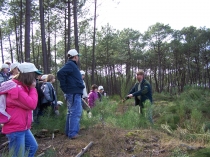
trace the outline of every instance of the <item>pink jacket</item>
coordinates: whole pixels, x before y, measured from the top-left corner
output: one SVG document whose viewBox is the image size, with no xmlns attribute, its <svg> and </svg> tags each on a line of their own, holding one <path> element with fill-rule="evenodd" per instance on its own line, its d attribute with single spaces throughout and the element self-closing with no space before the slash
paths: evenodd
<svg viewBox="0 0 210 157">
<path fill-rule="evenodd" d="M 33 111 L 36 107 L 38 99 L 36 88 L 30 88 L 23 84 L 17 80 L 13 79 L 13 80 L 17 85 L 18 86 L 14 88 L 5 92 L 3 92 L 7 94 L 6 99 L 6 111 L 11 117 L 8 122 L 3 125 L 2 129 L 2 133 L 7 134 L 14 132 L 21 131 L 23 131 L 31 128 L 32 118 L 32 109 Z M 0 94 L 4 94 L 2 93 L 0 93 Z"/>
<path fill-rule="evenodd" d="M 97 92 L 93 91 L 94 90 L 91 90 L 88 96 L 88 106 L 89 104 L 90 108 L 93 108 L 95 106 L 95 102 L 98 98 L 98 96 Z"/>
</svg>

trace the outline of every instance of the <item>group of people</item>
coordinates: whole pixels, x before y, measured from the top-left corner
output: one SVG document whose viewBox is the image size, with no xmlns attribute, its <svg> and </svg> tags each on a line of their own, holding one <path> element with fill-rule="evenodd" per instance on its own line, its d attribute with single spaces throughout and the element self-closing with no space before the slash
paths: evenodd
<svg viewBox="0 0 210 157">
<path fill-rule="evenodd" d="M 2 64 L 1 68 L 0 77 L 0 118 L 0 122 L 6 118 L 6 120 L 2 126 L 1 132 L 7 136 L 9 141 L 9 147 L 12 152 L 13 156 L 25 156 L 27 151 L 28 156 L 34 156 L 36 152 L 38 145 L 33 135 L 30 130 L 32 121 L 38 122 L 39 117 L 44 115 L 49 106 L 51 106 L 53 114 L 59 115 L 58 102 L 61 106 L 63 102 L 57 101 L 56 93 L 52 84 L 55 82 L 55 76 L 51 74 L 43 75 L 41 71 L 37 69 L 33 63 L 26 63 L 22 63 Z M 5 97 L 5 102 L 4 99 L 3 94 Z M 1 102 L 7 103 L 5 104 Z"/>
<path fill-rule="evenodd" d="M 60 87 L 63 92 L 65 95 L 67 102 L 67 116 L 66 120 L 65 133 L 67 137 L 71 139 L 75 139 L 81 135 L 77 134 L 79 133 L 80 126 L 80 119 L 82 114 L 82 110 L 85 105 L 86 104 L 82 102 L 86 100 L 88 101 L 88 105 L 91 109 L 95 106 L 95 102 L 98 98 L 98 94 L 97 93 L 98 89 L 98 85 L 92 85 L 92 89 L 90 93 L 88 95 L 87 93 L 86 86 L 84 81 L 85 73 L 84 71 L 80 71 L 77 65 L 79 58 L 80 55 L 78 53 L 75 49 L 72 49 L 68 51 L 68 61 L 57 73 L 57 77 L 60 82 Z M 100 90 L 103 91 L 103 89 Z"/>
<path fill-rule="evenodd" d="M 4 123 L 2 129 L 2 133 L 6 134 L 9 140 L 9 148 L 12 152 L 13 156 L 26 156 L 33 157 L 37 151 L 38 145 L 33 135 L 30 130 L 32 121 L 32 117 L 33 110 L 35 115 L 42 115 L 45 109 L 49 106 L 51 106 L 53 111 L 58 115 L 58 107 L 56 94 L 52 84 L 55 80 L 55 76 L 51 74 L 47 75 L 43 75 L 35 66 L 33 63 L 20 63 L 9 65 L 3 64 L 0 73 L 0 101 L 2 101 L 1 95 L 6 95 L 6 108 L 3 107 L 9 116 L 8 122 Z M 57 73 L 57 77 L 60 83 L 60 87 L 64 94 L 67 102 L 67 112 L 65 130 L 65 134 L 68 138 L 75 139 L 79 137 L 80 123 L 84 102 L 87 102 L 89 108 L 94 108 L 96 100 L 102 101 L 103 86 L 92 85 L 92 88 L 89 94 L 87 94 L 86 86 L 84 81 L 85 73 L 84 71 L 80 71 L 77 65 L 80 56 L 75 49 L 68 50 L 68 61 Z M 126 99 L 133 97 L 135 97 L 135 104 L 140 106 L 140 110 L 143 115 L 145 101 L 149 100 L 152 105 L 152 91 L 149 82 L 144 79 L 144 71 L 141 70 L 136 74 L 137 82 L 126 97 Z M 0 118 L 1 116 L 2 106 L 0 104 Z"/>
<path fill-rule="evenodd" d="M 85 86 L 83 90 L 82 99 L 82 106 L 84 110 L 87 110 L 87 108 L 92 108 L 94 107 L 96 103 L 95 104 L 96 100 L 97 100 L 101 101 L 102 99 L 103 94 L 104 90 L 103 86 L 98 86 L 95 84 L 94 83 L 91 87 L 90 93 L 88 95 L 87 93 L 86 84 L 84 80 L 85 76 L 85 73 L 82 69 L 80 72 L 82 76 L 84 86 Z"/>
<path fill-rule="evenodd" d="M 83 71 L 80 72 L 78 67 L 77 65 L 79 58 L 80 54 L 74 49 L 72 49 L 68 51 L 68 60 L 66 64 L 57 72 L 57 77 L 60 82 L 60 87 L 65 94 L 66 96 L 68 113 L 67 111 L 67 114 L 65 132 L 66 136 L 71 139 L 74 139 L 79 137 L 79 130 L 80 118 L 82 114 L 82 103 L 81 96 L 83 99 L 87 99 L 87 95 L 86 88 L 83 78 L 84 79 L 85 72 Z M 152 105 L 152 91 L 149 82 L 144 79 L 144 72 L 145 71 L 141 70 L 138 72 L 136 77 L 138 81 L 134 86 L 129 93 L 126 98 L 129 99 L 127 98 L 135 97 L 135 104 L 140 106 L 141 115 L 142 113 L 143 115 L 144 102 L 148 99 Z M 101 86 L 98 87 L 96 84 L 92 85 L 92 89 L 88 96 L 88 104 L 90 108 L 94 107 L 95 105 L 95 101 L 99 98 L 100 101 L 101 99 L 101 92 L 103 91 L 103 87 Z M 151 113 L 149 117 L 151 118 Z M 100 92 L 97 91 L 102 91 Z M 151 121 L 153 124 L 152 120 Z"/>
</svg>

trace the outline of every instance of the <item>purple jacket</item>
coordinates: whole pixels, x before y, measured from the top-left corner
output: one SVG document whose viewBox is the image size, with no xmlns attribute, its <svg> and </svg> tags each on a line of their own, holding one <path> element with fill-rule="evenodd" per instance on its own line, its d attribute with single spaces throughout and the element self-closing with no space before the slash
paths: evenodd
<svg viewBox="0 0 210 157">
<path fill-rule="evenodd" d="M 90 108 L 93 108 L 95 106 L 95 102 L 98 98 L 98 96 L 97 92 L 93 91 L 94 90 L 91 90 L 88 96 L 88 106 L 89 104 Z"/>
</svg>

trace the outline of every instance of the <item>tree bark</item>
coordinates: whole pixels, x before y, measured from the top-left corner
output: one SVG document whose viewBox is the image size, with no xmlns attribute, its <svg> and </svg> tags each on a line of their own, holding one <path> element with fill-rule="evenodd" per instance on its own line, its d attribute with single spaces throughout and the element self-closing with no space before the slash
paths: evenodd
<svg viewBox="0 0 210 157">
<path fill-rule="evenodd" d="M 31 4 L 31 0 L 27 0 L 26 3 L 26 8 L 25 23 L 25 60 L 26 62 L 30 62 L 30 20 Z"/>
<path fill-rule="evenodd" d="M 0 42 L 1 46 L 1 51 L 2 59 L 2 63 L 4 63 L 4 57 L 3 48 L 2 35 L 2 30 L 0 26 L 0 36 L 1 44 Z"/>
<path fill-rule="evenodd" d="M 10 34 L 8 37 L 10 49 L 11 62 L 13 63 L 13 55 L 11 43 Z"/>
<path fill-rule="evenodd" d="M 95 82 L 95 78 L 94 74 L 95 68 L 95 43 L 96 29 L 96 12 L 97 0 L 95 0 L 95 4 L 94 17 L 94 25 L 93 40 L 93 45 L 92 60 L 92 70 L 91 81 L 93 85 Z"/>
<path fill-rule="evenodd" d="M 47 73 L 48 71 L 48 67 L 47 56 L 46 45 L 45 36 L 45 32 L 44 17 L 44 10 L 42 0 L 39 0 L 40 10 L 40 18 L 41 30 L 42 46 L 43 63 L 44 73 Z"/>
<path fill-rule="evenodd" d="M 21 7 L 20 16 L 20 50 L 21 58 L 21 62 L 23 62 L 24 61 L 23 56 L 22 42 L 22 29 L 23 21 L 22 23 L 23 15 L 23 9 L 22 5 L 23 7 L 22 2 L 23 4 L 22 0 L 20 2 L 20 9 Z"/>
<path fill-rule="evenodd" d="M 71 11 L 70 2 L 71 4 L 70 0 L 68 0 L 68 37 L 67 50 L 68 52 L 71 48 Z"/>
</svg>

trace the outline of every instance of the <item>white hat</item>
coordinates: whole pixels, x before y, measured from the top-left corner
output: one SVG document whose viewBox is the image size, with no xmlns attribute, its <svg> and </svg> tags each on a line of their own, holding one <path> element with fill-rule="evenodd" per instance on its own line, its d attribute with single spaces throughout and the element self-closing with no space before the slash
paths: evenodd
<svg viewBox="0 0 210 157">
<path fill-rule="evenodd" d="M 48 75 L 44 74 L 46 75 L 42 75 L 41 80 L 43 80 L 47 79 Z"/>
<path fill-rule="evenodd" d="M 82 70 L 80 71 L 81 75 L 85 75 L 85 72 Z"/>
<path fill-rule="evenodd" d="M 25 73 L 34 72 L 38 71 L 38 70 L 33 63 L 25 62 L 23 63 L 22 63 L 18 65 L 18 69 L 19 69 L 21 73 Z"/>
<path fill-rule="evenodd" d="M 63 105 L 63 102 L 61 101 L 57 101 L 57 104 L 61 106 Z"/>
<path fill-rule="evenodd" d="M 14 69 L 19 66 L 20 63 L 12 63 L 10 66 L 10 70 L 12 71 Z"/>
<path fill-rule="evenodd" d="M 7 64 L 2 64 L 1 69 L 5 68 L 9 68 L 9 65 Z"/>
<path fill-rule="evenodd" d="M 81 55 L 79 54 L 78 54 L 77 50 L 73 49 L 72 49 L 68 51 L 68 54 L 73 57 L 74 56 L 80 55 L 79 56 Z"/>
<path fill-rule="evenodd" d="M 103 86 L 99 86 L 98 89 L 99 90 L 104 90 Z"/>
</svg>

